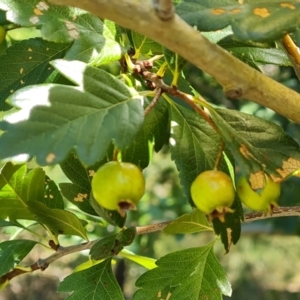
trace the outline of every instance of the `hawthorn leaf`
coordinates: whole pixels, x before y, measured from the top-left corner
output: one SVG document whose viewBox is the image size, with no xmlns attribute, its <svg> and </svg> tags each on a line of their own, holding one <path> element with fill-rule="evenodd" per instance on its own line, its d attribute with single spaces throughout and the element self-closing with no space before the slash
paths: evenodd
<svg viewBox="0 0 300 300">
<path fill-rule="evenodd" d="M 111 256 L 118 255 L 120 251 L 122 251 L 124 247 L 129 245 L 133 242 L 136 232 L 136 228 L 134 227 L 130 227 L 126 229 L 121 231 L 120 233 L 105 237 L 100 240 L 91 248 L 90 253 L 91 258 L 96 260 L 100 260 Z"/>
<path fill-rule="evenodd" d="M 98 215 L 95 211 L 91 205 L 89 200 L 90 196 L 91 188 L 91 181 L 94 173 L 100 166 L 108 161 L 112 154 L 113 150 L 113 146 L 111 145 L 108 152 L 104 158 L 100 161 L 91 166 L 86 167 L 80 162 L 78 158 L 74 152 L 70 152 L 65 160 L 60 163 L 60 166 L 65 175 L 70 179 L 72 183 L 60 183 L 59 186 L 64 197 L 70 202 L 75 205 L 81 210 L 89 214 L 94 215 Z"/>
<path fill-rule="evenodd" d="M 123 228 L 126 220 L 127 214 L 124 215 L 126 216 L 121 216 L 118 211 L 116 211 L 108 210 L 99 205 L 97 201 L 94 198 L 92 194 L 90 194 L 90 203 L 93 208 L 97 214 L 99 216 L 109 223 L 109 224 Z"/>
<path fill-rule="evenodd" d="M 88 269 L 81 271 L 76 272 L 66 277 L 60 284 L 58 288 L 58 292 L 74 292 L 66 299 L 71 300 L 80 300 L 84 299 L 95 300 L 124 300 L 124 297 L 120 288 L 120 287 L 115 278 L 111 266 L 111 257 L 102 262 L 93 266 Z"/>
<path fill-rule="evenodd" d="M 176 12 L 188 23 L 193 26 L 197 26 L 197 29 L 201 31 L 215 31 L 231 25 L 233 31 L 236 38 L 240 40 L 263 42 L 273 41 L 280 38 L 286 33 L 296 31 L 300 26 L 299 22 L 300 12 L 300 3 L 297 1 L 290 1 L 285 3 L 279 2 L 246 3 L 236 5 L 236 1 L 212 1 L 208 6 L 208 1 L 195 1 L 183 2 L 176 7 Z"/>
<path fill-rule="evenodd" d="M 28 204 L 30 210 L 34 215 L 37 220 L 41 223 L 45 225 L 57 236 L 60 234 L 69 235 L 75 235 L 81 237 L 86 240 L 88 240 L 85 230 L 80 220 L 76 215 L 68 211 L 60 209 L 53 209 L 49 208 L 44 204 L 40 202 L 34 201 L 29 201 Z"/>
<path fill-rule="evenodd" d="M 45 204 L 48 208 L 51 208 L 64 209 L 64 203 L 63 198 L 60 192 L 56 183 L 47 176 L 46 177 L 44 198 L 41 198 L 40 201 L 41 202 Z"/>
<path fill-rule="evenodd" d="M 123 249 L 119 254 L 119 256 L 123 257 L 132 261 L 144 267 L 145 268 L 150 270 L 157 267 L 155 263 L 156 261 L 157 260 L 148 257 L 137 255 L 134 253 L 126 249 Z"/>
<path fill-rule="evenodd" d="M 212 222 L 215 233 L 221 237 L 221 241 L 227 254 L 229 252 L 232 244 L 235 245 L 238 241 L 240 237 L 241 233 L 241 220 L 244 221 L 243 208 L 240 200 L 236 196 L 236 198 L 232 206 L 230 208 L 234 211 L 231 213 L 226 213 L 224 217 L 223 223 L 219 218 L 213 218 Z"/>
<path fill-rule="evenodd" d="M 7 52 L 0 57 L 0 79 L 1 83 L 0 90 L 0 110 L 6 110 L 12 107 L 4 101 L 15 91 L 23 87 L 31 85 L 45 82 L 50 75 L 54 70 L 52 66 L 48 63 L 53 59 L 62 58 L 65 54 L 70 44 L 59 44 L 47 41 L 40 38 L 32 39 L 24 40 L 14 44 L 5 51 Z"/>
<path fill-rule="evenodd" d="M 157 267 L 143 274 L 136 282 L 136 286 L 139 288 L 133 296 L 133 300 L 155 300 L 158 298 L 164 299 L 185 300 L 194 300 L 203 299 L 222 300 L 222 295 L 231 296 L 231 287 L 227 277 L 226 273 L 218 261 L 213 251 L 213 243 L 203 247 L 192 248 L 171 253 L 157 260 Z"/>
<path fill-rule="evenodd" d="M 129 37 L 133 44 L 136 54 L 135 53 L 136 58 L 139 58 L 139 54 L 141 54 L 145 56 L 151 56 L 156 55 L 163 54 L 163 50 L 161 44 L 158 43 L 154 41 L 149 38 L 142 35 L 134 31 L 128 31 Z"/>
<path fill-rule="evenodd" d="M 168 103 L 161 98 L 159 101 L 146 117 L 144 122 L 136 137 L 133 141 L 129 147 L 122 151 L 122 161 L 127 162 L 133 163 L 143 169 L 147 167 L 149 163 L 149 160 L 151 155 L 150 151 L 152 150 L 148 142 L 154 142 L 154 148 L 156 152 L 160 151 L 161 149 L 168 139 L 169 133 L 169 120 Z"/>
<path fill-rule="evenodd" d="M 59 185 L 62 195 L 70 202 L 75 205 L 81 210 L 86 213 L 97 216 L 98 215 L 95 211 L 93 207 L 91 205 L 89 201 L 89 197 L 90 189 L 83 189 L 83 187 L 76 184 L 70 183 L 59 183 Z"/>
<path fill-rule="evenodd" d="M 15 226 L 23 228 L 25 228 L 19 224 L 15 222 L 8 221 L 1 219 L 0 220 L 0 225 L 1 229 L 3 227 Z"/>
<path fill-rule="evenodd" d="M 212 229 L 208 222 L 206 217 L 204 213 L 197 209 L 194 209 L 191 213 L 185 214 L 172 221 L 172 222 L 163 229 L 164 233 L 171 234 L 186 234 L 199 232 L 204 231 L 211 231 Z"/>
<path fill-rule="evenodd" d="M 93 65 L 99 65 L 120 59 L 125 50 L 116 40 L 116 35 L 111 24 L 108 26 L 99 18 L 88 13 L 86 11 L 68 6 L 58 6 L 35 0 L 25 2 L 21 0 L 3 0 L 0 4 L 0 8 L 7 10 L 7 18 L 12 22 L 22 26 L 29 27 L 35 26 L 39 28 L 44 39 L 56 43 L 73 43 L 66 55 L 67 59 L 80 60 Z"/>
<path fill-rule="evenodd" d="M 261 176 L 262 172 L 269 174 L 274 181 L 280 182 L 287 178 L 292 173 L 300 168 L 300 148 L 296 141 L 286 134 L 281 127 L 269 121 L 244 113 L 232 110 L 218 109 L 210 109 L 211 116 L 219 130 L 227 147 L 231 152 L 244 175 L 248 178 L 250 173 L 250 182 L 253 189 L 263 188 L 265 183 Z"/>
<path fill-rule="evenodd" d="M 119 150 L 126 148 L 130 143 L 142 125 L 144 117 L 142 103 L 142 97 L 135 91 L 129 88 L 113 76 L 102 70 L 87 65 L 78 61 L 67 61 L 59 60 L 52 63 L 63 75 L 79 86 L 71 86 L 52 84 L 47 84 L 27 87 L 16 92 L 10 98 L 11 103 L 21 110 L 6 117 L 5 121 L 0 122 L 0 129 L 6 130 L 0 137 L 0 143 L 4 146 L 0 147 L 0 159 L 26 153 L 32 156 L 36 156 L 37 161 L 40 165 L 53 164 L 60 162 L 65 158 L 71 149 L 75 148 L 79 159 L 86 165 L 91 165 L 104 157 L 112 141 Z"/>
<path fill-rule="evenodd" d="M 40 168 L 35 168 L 27 173 L 26 165 L 19 165 L 15 166 L 8 162 L 1 170 L 0 179 L 0 202 L 1 206 L 0 213 L 0 218 L 3 219 L 9 218 L 10 220 L 23 219 L 35 220 L 34 215 L 30 211 L 28 207 L 28 201 L 39 201 L 44 198 L 45 183 L 45 172 Z"/>
<path fill-rule="evenodd" d="M 7 273 L 27 255 L 38 242 L 31 240 L 13 240 L 9 241 L 5 241 L 0 243 L 0 277 Z"/>
<path fill-rule="evenodd" d="M 170 107 L 171 129 L 171 138 L 170 142 L 171 146 L 171 155 L 179 171 L 180 180 L 185 193 L 188 197 L 190 203 L 193 203 L 190 194 L 190 187 L 195 178 L 202 172 L 206 170 L 210 170 L 214 168 L 215 163 L 220 148 L 221 142 L 220 136 L 216 132 L 205 120 L 196 113 L 179 105 L 172 104 Z M 220 170 L 228 173 L 228 168 L 224 159 L 221 161 Z"/>
</svg>

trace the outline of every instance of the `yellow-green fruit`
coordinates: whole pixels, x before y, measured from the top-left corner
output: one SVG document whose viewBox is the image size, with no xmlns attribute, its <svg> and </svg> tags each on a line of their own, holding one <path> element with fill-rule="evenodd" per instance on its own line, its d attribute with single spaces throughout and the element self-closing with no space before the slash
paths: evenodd
<svg viewBox="0 0 300 300">
<path fill-rule="evenodd" d="M 98 204 L 109 210 L 118 210 L 122 215 L 128 209 L 136 209 L 137 204 L 145 192 L 145 180 L 141 171 L 136 165 L 130 163 L 113 161 L 105 164 L 98 169 L 92 180 L 92 189 L 93 195 Z"/>
<path fill-rule="evenodd" d="M 222 212 L 226 207 L 230 207 L 233 203 L 235 196 L 235 192 L 231 178 L 226 173 L 216 170 L 211 170 L 200 173 L 194 181 L 191 186 L 191 196 L 197 208 L 207 214 L 209 214 L 215 210 Z"/>
<path fill-rule="evenodd" d="M 0 44 L 5 40 L 6 34 L 6 29 L 2 26 L 0 26 Z"/>
<path fill-rule="evenodd" d="M 266 176 L 266 183 L 264 188 L 258 192 L 253 190 L 245 177 L 240 178 L 237 184 L 237 192 L 240 199 L 243 203 L 251 209 L 260 211 L 261 210 L 267 212 L 271 211 L 272 207 L 277 205 L 277 202 L 280 195 L 281 188 L 280 183 L 273 182 L 273 180 Z"/>
</svg>

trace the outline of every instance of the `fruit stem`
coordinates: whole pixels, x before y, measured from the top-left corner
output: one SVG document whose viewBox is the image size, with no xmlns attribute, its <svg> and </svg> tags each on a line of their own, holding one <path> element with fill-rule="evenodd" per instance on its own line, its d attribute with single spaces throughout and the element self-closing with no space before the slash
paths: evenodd
<svg viewBox="0 0 300 300">
<path fill-rule="evenodd" d="M 113 152 L 112 161 L 118 161 L 118 158 L 119 150 L 115 147 Z"/>
<path fill-rule="evenodd" d="M 225 147 L 225 144 L 223 140 L 222 140 L 220 144 L 220 148 L 215 162 L 214 170 L 218 170 L 220 164 L 223 156 L 223 152 Z"/>
</svg>

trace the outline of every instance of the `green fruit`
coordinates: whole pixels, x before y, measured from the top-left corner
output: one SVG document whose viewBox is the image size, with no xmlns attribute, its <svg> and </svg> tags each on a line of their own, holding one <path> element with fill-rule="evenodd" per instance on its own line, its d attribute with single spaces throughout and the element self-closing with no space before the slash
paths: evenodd
<svg viewBox="0 0 300 300">
<path fill-rule="evenodd" d="M 2 26 L 0 26 L 0 44 L 5 40 L 6 34 L 6 29 Z"/>
<path fill-rule="evenodd" d="M 250 185 L 245 177 L 240 178 L 237 184 L 237 192 L 240 199 L 243 203 L 251 209 L 260 211 L 261 210 L 265 212 L 270 212 L 273 206 L 277 206 L 277 202 L 280 195 L 281 188 L 280 183 L 277 183 L 267 176 L 266 175 L 266 180 L 265 187 L 258 192 L 252 189 Z"/>
<path fill-rule="evenodd" d="M 231 178 L 226 173 L 216 170 L 211 170 L 200 173 L 194 181 L 191 186 L 191 196 L 197 208 L 207 214 L 209 214 L 216 210 L 221 213 L 227 208 L 232 205 L 235 197 L 235 192 Z"/>
<path fill-rule="evenodd" d="M 128 209 L 136 209 L 137 204 L 145 192 L 145 180 L 141 171 L 135 164 L 112 161 L 105 164 L 98 169 L 92 180 L 92 189 L 93 195 L 98 204 L 109 210 L 118 210 L 121 215 L 125 215 L 125 211 Z"/>
</svg>

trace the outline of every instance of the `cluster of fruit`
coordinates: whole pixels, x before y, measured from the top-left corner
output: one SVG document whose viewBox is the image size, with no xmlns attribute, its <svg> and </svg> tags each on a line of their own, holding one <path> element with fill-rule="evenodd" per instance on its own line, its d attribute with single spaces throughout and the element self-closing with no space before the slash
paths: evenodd
<svg viewBox="0 0 300 300">
<path fill-rule="evenodd" d="M 197 208 L 208 215 L 222 215 L 232 211 L 231 207 L 234 201 L 236 192 L 243 203 L 251 209 L 256 210 L 261 210 L 267 213 L 271 211 L 273 207 L 277 205 L 277 201 L 280 195 L 280 184 L 273 181 L 270 177 L 266 176 L 264 188 L 258 191 L 253 190 L 245 177 L 241 177 L 237 183 L 235 190 L 231 177 L 222 171 L 214 170 L 211 170 L 200 173 L 191 185 L 191 196 Z M 100 167 L 93 177 L 92 184 L 93 195 L 98 204 L 109 210 L 117 210 L 123 216 L 127 209 L 136 209 L 136 206 L 143 195 L 145 191 L 145 181 L 141 171 L 135 164 L 113 161 L 111 161 Z"/>
</svg>

